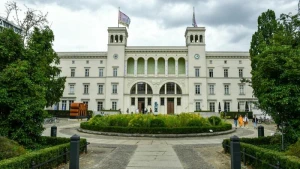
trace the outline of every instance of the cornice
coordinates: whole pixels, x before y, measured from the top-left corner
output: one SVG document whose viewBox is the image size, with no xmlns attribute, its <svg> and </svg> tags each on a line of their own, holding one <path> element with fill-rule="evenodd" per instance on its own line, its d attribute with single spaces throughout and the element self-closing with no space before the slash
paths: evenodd
<svg viewBox="0 0 300 169">
<path fill-rule="evenodd" d="M 187 53 L 188 51 L 187 47 L 183 46 L 130 46 L 125 48 L 125 53 Z"/>
<path fill-rule="evenodd" d="M 58 56 L 63 59 L 106 59 L 107 57 L 107 52 L 57 52 Z"/>
</svg>

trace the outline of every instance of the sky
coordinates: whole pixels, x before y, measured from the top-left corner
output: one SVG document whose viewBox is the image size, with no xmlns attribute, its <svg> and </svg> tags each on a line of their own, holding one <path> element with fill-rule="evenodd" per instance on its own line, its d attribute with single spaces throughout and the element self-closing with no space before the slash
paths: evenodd
<svg viewBox="0 0 300 169">
<path fill-rule="evenodd" d="M 96 51 L 107 51 L 107 45 L 108 39 L 107 27 L 118 27 L 118 7 L 125 14 L 130 17 L 131 21 L 128 31 L 129 37 L 128 36 L 127 46 L 185 46 L 185 39 L 184 34 L 187 27 L 192 27 L 193 6 L 198 27 L 206 27 L 206 51 L 249 51 L 252 34 L 257 30 L 257 18 L 261 13 L 271 9 L 275 11 L 277 18 L 282 13 L 289 13 L 296 14 L 298 10 L 298 0 L 18 0 L 17 3 L 24 13 L 25 9 L 24 5 L 31 8 L 42 11 L 44 13 L 48 12 L 48 18 L 49 24 L 54 33 L 55 37 L 53 44 L 56 52 Z M 5 18 L 5 6 L 6 0 L 0 0 L 0 15 Z"/>
</svg>

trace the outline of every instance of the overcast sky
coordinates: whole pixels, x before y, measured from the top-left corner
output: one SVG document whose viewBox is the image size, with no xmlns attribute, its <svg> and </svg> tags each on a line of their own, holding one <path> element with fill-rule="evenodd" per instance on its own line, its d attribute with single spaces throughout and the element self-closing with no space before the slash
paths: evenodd
<svg viewBox="0 0 300 169">
<path fill-rule="evenodd" d="M 185 46 L 185 41 L 184 35 L 186 27 L 192 27 L 193 6 L 194 5 L 197 24 L 201 27 L 206 27 L 206 50 L 211 51 L 248 51 L 250 44 L 252 34 L 256 31 L 257 25 L 257 19 L 260 14 L 268 9 L 274 10 L 277 17 L 282 13 L 297 13 L 298 4 L 298 0 L 20 0 L 16 1 L 21 8 L 24 9 L 23 5 L 39 10 L 45 13 L 48 12 L 48 20 L 55 35 L 54 48 L 57 52 L 70 51 L 107 51 L 107 27 L 118 27 L 118 6 L 123 13 L 130 17 L 131 21 L 130 27 L 128 31 L 129 36 L 127 46 Z M 4 16 L 5 6 L 6 0 L 0 0 L 0 15 Z"/>
</svg>

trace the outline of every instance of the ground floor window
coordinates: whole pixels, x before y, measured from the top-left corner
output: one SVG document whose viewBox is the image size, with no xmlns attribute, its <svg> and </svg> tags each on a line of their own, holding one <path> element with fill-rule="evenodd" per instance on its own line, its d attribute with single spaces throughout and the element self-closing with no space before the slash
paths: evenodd
<svg viewBox="0 0 300 169">
<path fill-rule="evenodd" d="M 135 98 L 131 98 L 131 105 L 135 105 Z"/>
<path fill-rule="evenodd" d="M 149 106 L 153 105 L 151 104 L 152 102 L 151 98 L 148 98 L 147 102 L 148 100 L 148 106 Z"/>
<path fill-rule="evenodd" d="M 224 111 L 229 112 L 230 110 L 230 102 L 225 102 L 224 105 Z"/>
<path fill-rule="evenodd" d="M 88 101 L 84 101 L 83 102 L 86 106 L 88 111 Z"/>
<path fill-rule="evenodd" d="M 209 104 L 209 108 L 211 109 L 208 109 L 212 112 L 215 112 L 215 103 L 214 102 L 210 102 Z"/>
<path fill-rule="evenodd" d="M 177 106 L 180 106 L 181 104 L 181 98 L 177 98 Z"/>
<path fill-rule="evenodd" d="M 201 110 L 200 103 L 201 102 L 196 102 L 196 111 L 200 111 Z"/>
<path fill-rule="evenodd" d="M 103 108 L 103 102 L 102 101 L 98 101 L 97 104 L 97 111 L 101 111 Z"/>
<path fill-rule="evenodd" d="M 74 103 L 74 100 L 69 100 L 69 111 L 71 108 L 71 104 Z"/>
<path fill-rule="evenodd" d="M 118 102 L 114 101 L 112 103 L 112 110 L 117 110 L 117 103 Z"/>
<path fill-rule="evenodd" d="M 66 100 L 62 100 L 62 109 L 60 110 L 66 110 L 66 106 L 67 102 Z"/>
<path fill-rule="evenodd" d="M 162 98 L 160 99 L 161 105 L 162 106 L 164 106 L 164 98 Z"/>
</svg>

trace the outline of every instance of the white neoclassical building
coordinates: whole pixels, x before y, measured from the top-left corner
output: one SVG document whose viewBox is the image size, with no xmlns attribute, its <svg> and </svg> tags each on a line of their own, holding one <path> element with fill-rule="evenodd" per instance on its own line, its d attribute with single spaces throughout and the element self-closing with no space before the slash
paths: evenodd
<svg viewBox="0 0 300 169">
<path fill-rule="evenodd" d="M 63 95 L 60 102 L 52 108 L 69 110 L 69 104 L 73 102 L 84 102 L 88 104 L 89 110 L 98 111 L 102 109 L 120 109 L 122 113 L 131 112 L 135 112 L 137 108 L 141 112 L 146 106 L 149 112 L 151 108 L 154 113 L 171 114 L 177 114 L 183 112 L 192 112 L 200 110 L 209 110 L 213 112 L 218 112 L 219 104 L 221 105 L 221 110 L 233 111 L 237 111 L 239 102 L 241 112 L 245 107 L 245 103 L 248 102 L 251 109 L 256 110 L 252 103 L 257 100 L 252 96 L 252 88 L 246 84 L 240 82 L 241 77 L 251 78 L 250 70 L 251 71 L 249 52 L 240 52 L 206 51 L 205 37 L 205 27 L 187 27 L 184 35 L 186 43 L 186 46 L 127 46 L 128 33 L 126 28 L 122 27 L 108 27 L 108 47 L 106 52 L 58 52 L 60 59 L 61 76 L 66 76 L 67 78 Z"/>
</svg>

